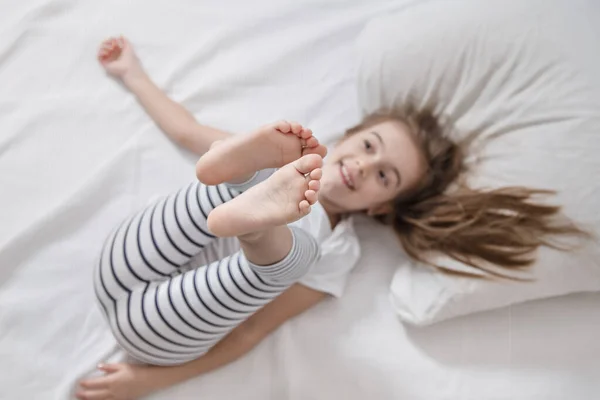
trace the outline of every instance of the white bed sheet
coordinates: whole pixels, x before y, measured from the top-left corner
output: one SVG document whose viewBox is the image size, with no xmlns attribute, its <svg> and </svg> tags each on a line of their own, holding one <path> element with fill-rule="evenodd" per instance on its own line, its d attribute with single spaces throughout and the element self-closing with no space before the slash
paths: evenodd
<svg viewBox="0 0 600 400">
<path fill-rule="evenodd" d="M 96 45 L 107 35 L 122 33 L 130 38 L 152 77 L 176 99 L 185 103 L 203 122 L 239 132 L 278 118 L 296 119 L 312 127 L 321 138 L 330 139 L 359 118 L 354 81 L 354 41 L 369 17 L 411 6 L 415 1 L 309 0 L 148 1 L 30 0 L 17 2 L 2 0 L 0 61 L 0 399 L 70 399 L 76 380 L 92 372 L 97 362 L 122 358 L 95 304 L 90 273 L 102 240 L 117 222 L 155 196 L 166 193 L 193 179 L 193 157 L 166 139 L 120 86 L 106 77 L 95 61 Z M 288 323 L 242 360 L 216 372 L 155 395 L 153 399 L 231 398 L 256 399 L 525 399 L 595 399 L 600 389 L 600 294 L 587 294 L 547 300 L 457 319 L 421 329 L 401 325 L 388 302 L 388 285 L 401 253 L 395 246 L 393 236 L 362 220 L 358 231 L 364 239 L 363 257 L 342 300 L 330 300 Z"/>
</svg>

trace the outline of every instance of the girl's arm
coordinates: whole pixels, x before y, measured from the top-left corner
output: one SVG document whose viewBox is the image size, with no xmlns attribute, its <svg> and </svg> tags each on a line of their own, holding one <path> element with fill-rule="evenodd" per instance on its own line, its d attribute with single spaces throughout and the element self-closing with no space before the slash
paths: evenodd
<svg viewBox="0 0 600 400">
<path fill-rule="evenodd" d="M 199 124 L 190 112 L 185 109 L 182 105 L 170 99 L 149 77 L 143 68 L 136 55 L 132 46 L 124 37 L 107 40 L 103 43 L 98 55 L 99 60 L 108 73 L 121 80 L 126 87 L 135 95 L 148 114 L 165 133 L 178 144 L 199 155 L 204 154 L 215 141 L 227 138 L 230 134 L 221 130 Z"/>
<path fill-rule="evenodd" d="M 237 359 L 246 354 L 267 336 L 286 321 L 300 314 L 328 296 L 321 292 L 296 284 L 240 325 L 201 358 L 179 366 L 169 367 L 143 366 L 124 364 L 103 365 L 98 367 L 105 372 L 105 376 L 85 380 L 81 382 L 81 389 L 77 395 L 77 399 L 104 399 L 125 400 L 134 399 L 171 386 L 202 374 L 208 373 Z M 101 395 L 94 397 L 95 393 Z"/>
</svg>

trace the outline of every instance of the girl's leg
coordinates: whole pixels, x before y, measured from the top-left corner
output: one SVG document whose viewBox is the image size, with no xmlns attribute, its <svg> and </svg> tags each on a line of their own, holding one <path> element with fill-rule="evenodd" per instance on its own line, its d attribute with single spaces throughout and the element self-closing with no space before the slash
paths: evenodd
<svg viewBox="0 0 600 400">
<path fill-rule="evenodd" d="M 140 361 L 156 365 L 176 365 L 193 360 L 201 356 L 238 325 L 289 287 L 311 267 L 318 255 L 318 246 L 314 238 L 304 231 L 292 228 L 290 246 L 284 259 L 267 266 L 259 266 L 249 261 L 242 251 L 220 260 L 161 282 L 149 282 L 115 299 L 111 298 L 102 287 L 102 277 L 98 276 L 97 283 L 100 300 L 115 338 L 128 353 Z"/>
<path fill-rule="evenodd" d="M 268 178 L 275 170 L 258 171 L 250 180 L 241 184 L 225 184 L 208 187 L 196 181 L 174 193 L 150 205 L 140 212 L 124 221 L 105 241 L 95 275 L 95 292 L 106 314 L 116 299 L 129 296 L 140 288 L 149 288 L 157 285 L 152 282 L 165 281 L 178 274 L 181 267 L 203 252 L 204 248 L 217 238 L 207 228 L 207 216 L 216 207 L 230 200 L 244 191 Z"/>
<path fill-rule="evenodd" d="M 106 276 L 106 292 L 115 298 L 122 292 L 128 293 L 135 287 L 151 281 L 163 280 L 179 272 L 180 268 L 201 252 L 204 247 L 216 237 L 208 230 L 207 219 L 213 209 L 230 200 L 241 191 L 267 178 L 274 170 L 258 171 L 247 184 L 206 186 L 198 182 L 193 183 L 189 186 L 149 207 L 123 223 L 109 239 L 105 246 L 104 256 L 100 264 L 100 268 Z M 302 150 L 303 141 L 313 143 L 307 150 L 316 151 L 322 148 L 309 131 L 305 131 L 298 125 L 293 133 L 287 134 L 282 132 L 293 130 L 290 124 L 284 123 L 261 128 L 251 136 L 250 143 L 262 143 L 262 150 L 268 154 L 282 151 L 287 148 L 286 153 L 297 154 Z M 221 158 L 221 164 L 211 165 L 211 169 L 216 172 L 226 169 L 228 164 L 240 162 L 246 166 L 243 157 L 235 153 L 240 148 L 225 142 L 215 148 L 225 147 L 234 152 Z M 246 169 L 228 177 L 235 178 L 251 173 L 256 170 Z M 247 158 L 255 158 L 255 153 L 247 153 Z M 211 155 L 209 151 L 199 162 Z M 242 144 L 247 145 L 246 140 Z"/>
<path fill-rule="evenodd" d="M 204 267 L 158 282 L 148 279 L 131 268 L 126 253 L 128 228 L 120 228 L 113 237 L 112 244 L 106 247 L 96 275 L 96 291 L 116 338 L 131 355 L 145 362 L 163 365 L 179 364 L 199 357 L 230 331 L 301 277 L 318 257 L 318 246 L 314 238 L 304 231 L 288 229 L 284 224 L 306 215 L 306 206 L 316 198 L 316 192 L 308 190 L 318 178 L 310 182 L 304 175 L 317 176 L 316 170 L 322 162 L 318 155 L 305 157 L 275 173 L 271 178 L 238 197 L 224 215 L 232 215 L 230 220 L 218 215 L 215 224 L 238 224 L 245 233 L 239 236 L 243 251 Z M 269 222 L 255 220 L 257 228 L 254 232 L 245 232 L 249 224 L 242 218 L 252 218 L 251 210 L 259 203 L 269 215 Z M 121 268 L 115 268 L 114 241 L 120 235 L 124 236 L 123 249 L 119 249 Z M 125 287 L 116 272 L 120 271 L 134 284 Z M 168 263 L 162 262 L 153 268 L 163 267 L 162 274 L 167 272 Z M 150 268 L 141 270 L 149 274 Z"/>
<path fill-rule="evenodd" d="M 210 243 L 216 239 L 207 226 L 207 217 L 213 209 L 232 199 L 244 191 L 268 178 L 275 170 L 265 170 L 257 172 L 248 182 L 240 184 L 223 184 L 215 186 L 207 186 L 197 181 L 158 201 L 123 222 L 105 242 L 99 266 L 103 274 L 107 292 L 113 297 L 117 297 L 123 292 L 130 292 L 134 287 L 153 281 L 164 280 L 180 272 L 179 269 L 200 253 Z"/>
</svg>

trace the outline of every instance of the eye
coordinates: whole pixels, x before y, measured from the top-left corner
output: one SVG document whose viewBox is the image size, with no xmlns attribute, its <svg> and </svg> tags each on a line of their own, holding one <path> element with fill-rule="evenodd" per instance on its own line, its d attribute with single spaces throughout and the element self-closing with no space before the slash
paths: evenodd
<svg viewBox="0 0 600 400">
<path fill-rule="evenodd" d="M 384 185 L 385 186 L 387 187 L 389 183 L 389 181 L 386 176 L 386 173 L 382 170 L 380 170 L 378 174 Z"/>
<path fill-rule="evenodd" d="M 364 140 L 364 145 L 366 149 L 367 150 L 373 149 L 371 148 L 373 147 L 369 140 Z"/>
</svg>

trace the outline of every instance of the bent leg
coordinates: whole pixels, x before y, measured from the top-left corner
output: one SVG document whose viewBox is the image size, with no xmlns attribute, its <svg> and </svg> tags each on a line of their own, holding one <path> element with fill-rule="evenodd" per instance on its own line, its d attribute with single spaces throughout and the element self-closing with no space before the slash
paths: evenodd
<svg viewBox="0 0 600 400">
<path fill-rule="evenodd" d="M 134 357 L 144 362 L 159 365 L 174 365 L 188 362 L 201 356 L 233 329 L 285 290 L 306 273 L 318 257 L 319 250 L 315 239 L 309 234 L 299 229 L 291 228 L 292 243 L 286 256 L 281 260 L 270 265 L 257 265 L 249 261 L 241 251 L 224 259 L 174 277 L 162 282 L 150 282 L 115 299 L 109 297 L 105 291 L 99 296 L 114 335 L 124 349 Z M 100 276 L 100 292 L 102 292 L 102 280 Z"/>
</svg>

